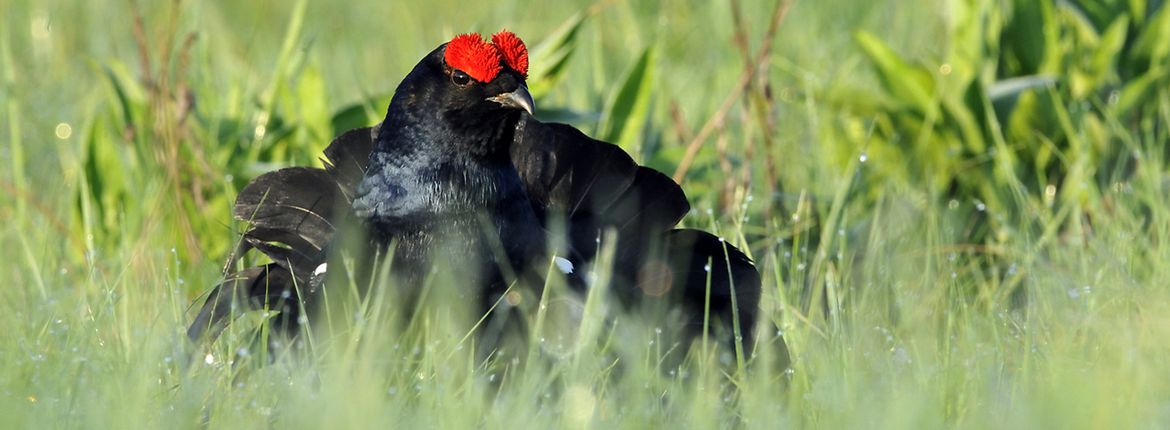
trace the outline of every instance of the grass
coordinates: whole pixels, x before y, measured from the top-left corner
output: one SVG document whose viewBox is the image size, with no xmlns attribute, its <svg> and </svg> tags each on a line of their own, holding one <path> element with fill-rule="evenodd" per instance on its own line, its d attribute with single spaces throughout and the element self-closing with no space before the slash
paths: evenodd
<svg viewBox="0 0 1170 430">
<path fill-rule="evenodd" d="M 1008 2 L 896 0 L 795 2 L 771 36 L 774 2 L 609 2 L 533 6 L 522 2 L 210 2 L 74 2 L 3 0 L 0 33 L 0 188 L 0 266 L 8 281 L 0 293 L 0 428 L 375 427 L 467 427 L 1164 428 L 1170 421 L 1170 265 L 1170 200 L 1165 189 L 1170 95 L 1165 84 L 1167 15 L 1127 15 L 1120 44 L 1082 22 L 1112 23 L 1096 8 L 1075 19 L 1069 2 L 1048 12 L 1046 48 L 1018 44 L 1043 38 L 1004 36 L 988 49 L 967 49 L 968 23 L 1006 20 Z M 714 230 L 750 251 L 765 277 L 764 317 L 746 370 L 729 364 L 719 352 L 699 345 L 683 368 L 659 369 L 658 360 L 671 345 L 656 332 L 657 324 L 588 299 L 581 332 L 558 324 L 564 302 L 548 297 L 543 350 L 521 364 L 480 365 L 463 315 L 442 305 L 430 308 L 409 328 L 392 330 L 393 310 L 377 293 L 360 302 L 340 297 L 337 317 L 324 321 L 310 344 L 270 360 L 245 320 L 207 351 L 187 346 L 182 333 L 202 295 L 220 279 L 221 262 L 237 237 L 229 210 L 236 191 L 253 176 L 283 165 L 312 163 L 337 129 L 378 121 L 392 88 L 421 55 L 459 31 L 491 32 L 505 26 L 553 53 L 572 47 L 563 70 L 544 64 L 549 83 L 538 99 L 541 116 L 571 121 L 589 133 L 619 138 L 642 162 L 679 175 L 696 209 L 685 224 Z M 1055 77 L 1060 84 L 1019 94 L 1018 107 L 1006 116 L 949 76 L 975 76 L 976 87 L 1031 74 Z M 781 333 L 793 355 L 790 367 L 776 364 Z M 1030 68 L 1026 52 L 1046 52 L 1049 64 Z M 745 64 L 760 64 L 764 73 L 744 75 Z"/>
</svg>

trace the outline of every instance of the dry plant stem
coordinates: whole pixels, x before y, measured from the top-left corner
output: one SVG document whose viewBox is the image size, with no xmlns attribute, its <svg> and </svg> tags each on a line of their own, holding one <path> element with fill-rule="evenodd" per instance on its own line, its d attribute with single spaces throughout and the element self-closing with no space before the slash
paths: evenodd
<svg viewBox="0 0 1170 430">
<path fill-rule="evenodd" d="M 724 174 L 723 188 L 721 193 L 720 200 L 721 207 L 726 213 L 735 203 L 733 196 L 736 185 L 736 177 L 733 173 L 733 167 L 730 158 L 727 135 L 721 127 L 716 139 L 716 148 L 719 160 L 720 169 Z"/>
<path fill-rule="evenodd" d="M 157 49 L 161 62 L 157 71 L 152 66 L 152 52 L 148 42 L 145 21 L 138 5 L 134 0 L 129 0 L 129 5 L 134 18 L 133 35 L 138 49 L 141 78 L 149 96 L 150 116 L 152 120 L 152 135 L 146 138 L 156 138 L 162 142 L 153 154 L 166 173 L 167 182 L 173 193 L 168 208 L 157 207 L 153 210 L 173 210 L 183 207 L 184 186 L 181 165 L 184 161 L 180 154 L 183 132 L 181 117 L 185 115 L 186 106 L 177 106 L 175 98 L 177 93 L 172 85 L 171 72 L 168 67 L 176 34 L 182 5 L 180 0 L 172 1 L 167 24 L 161 37 L 154 38 L 161 41 Z M 178 210 L 178 220 L 181 237 L 187 249 L 196 250 L 200 248 L 193 223 L 186 210 Z M 186 87 L 182 80 L 186 70 L 187 52 L 193 45 L 193 34 L 185 40 L 180 52 L 179 69 L 175 73 L 179 88 Z M 156 216 L 151 216 L 146 227 L 148 237 L 156 227 Z M 190 193 L 199 197 L 202 193 L 202 189 L 192 188 Z M 134 136 L 138 136 L 139 130 L 132 130 Z"/>
<path fill-rule="evenodd" d="M 693 163 L 699 149 L 715 130 L 724 123 L 729 112 L 739 98 L 744 94 L 755 75 L 769 59 L 774 38 L 780 24 L 790 7 L 791 0 L 778 0 L 772 15 L 769 27 L 764 39 L 763 43 L 750 67 L 745 67 L 735 87 L 722 103 L 717 111 L 708 120 L 687 146 L 686 152 L 678 167 L 672 176 L 675 181 L 680 183 Z"/>
<path fill-rule="evenodd" d="M 764 147 L 766 191 L 770 202 L 765 208 L 765 219 L 772 219 L 775 207 L 782 213 L 786 213 L 782 201 L 774 200 L 777 190 L 783 190 L 778 177 L 775 159 L 776 155 L 774 140 L 775 125 L 773 119 L 772 98 L 770 94 L 770 77 L 768 73 L 770 61 L 761 61 L 755 73 L 756 81 L 754 85 L 750 81 L 745 91 L 748 96 L 744 101 L 745 113 L 743 122 L 747 125 L 749 117 L 754 113 L 759 126 Z M 753 63 L 747 35 L 748 30 L 742 12 L 739 0 L 733 0 L 731 4 L 735 35 L 735 44 L 743 59 L 746 67 L 752 67 Z M 771 43 L 773 37 L 769 35 L 777 31 L 779 21 L 771 21 L 765 43 Z M 752 139 L 745 139 L 745 146 L 751 148 Z M 769 51 L 760 55 L 771 55 Z"/>
<path fill-rule="evenodd" d="M 674 130 L 681 142 L 689 142 L 692 137 L 689 130 L 686 125 L 685 119 L 678 104 L 677 100 L 672 100 L 669 106 L 672 124 Z"/>
</svg>

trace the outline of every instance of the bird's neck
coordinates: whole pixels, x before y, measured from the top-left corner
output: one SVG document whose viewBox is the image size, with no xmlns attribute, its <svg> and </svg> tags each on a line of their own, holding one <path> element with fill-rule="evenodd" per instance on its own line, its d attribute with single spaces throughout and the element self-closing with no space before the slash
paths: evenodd
<svg viewBox="0 0 1170 430">
<path fill-rule="evenodd" d="M 486 149 L 496 144 L 491 139 L 512 139 L 510 132 L 495 130 L 489 133 L 472 133 L 455 127 L 435 126 L 434 117 L 429 122 L 413 116 L 421 114 L 397 111 L 392 107 L 379 132 L 355 206 L 361 212 L 385 222 L 410 220 L 414 223 L 430 224 L 452 218 L 471 217 L 485 211 L 496 211 L 501 204 L 527 204 L 518 175 L 510 160 L 506 143 L 501 145 L 503 151 Z"/>
<path fill-rule="evenodd" d="M 510 146 L 520 114 L 512 112 L 495 112 L 485 113 L 454 111 L 421 113 L 416 111 L 397 110 L 392 107 L 385 120 L 379 136 L 372 151 L 408 157 L 423 156 L 438 158 L 466 158 L 470 161 L 491 164 L 508 163 Z M 420 115 L 437 115 L 441 118 L 421 118 Z"/>
</svg>

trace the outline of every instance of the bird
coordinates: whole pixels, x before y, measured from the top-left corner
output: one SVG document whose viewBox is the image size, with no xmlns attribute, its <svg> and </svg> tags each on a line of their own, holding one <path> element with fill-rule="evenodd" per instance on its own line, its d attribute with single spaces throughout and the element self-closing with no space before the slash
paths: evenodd
<svg viewBox="0 0 1170 430">
<path fill-rule="evenodd" d="M 539 288 L 542 272 L 552 260 L 577 294 L 593 288 L 584 268 L 598 269 L 602 248 L 612 246 L 609 293 L 635 313 L 644 302 L 666 302 L 683 313 L 682 330 L 690 342 L 710 326 L 723 326 L 726 342 L 750 349 L 761 293 L 761 278 L 751 258 L 725 240 L 705 231 L 676 227 L 691 207 L 680 185 L 661 172 L 639 164 L 619 146 L 592 138 L 570 125 L 539 121 L 527 86 L 528 50 L 522 39 L 505 29 L 487 39 L 476 33 L 461 34 L 427 53 L 397 86 L 382 123 L 341 133 L 323 150 L 323 168 L 289 167 L 258 176 L 239 192 L 232 215 L 248 224 L 238 247 L 228 258 L 223 281 L 211 291 L 186 333 L 193 342 L 217 337 L 237 310 L 262 308 L 278 311 L 270 324 L 294 335 L 313 315 L 329 282 L 330 264 L 347 239 L 370 255 L 390 255 L 393 278 L 400 288 L 415 290 L 436 267 L 453 274 L 476 312 L 487 313 L 515 278 L 527 278 Z M 233 271 L 242 257 L 254 251 L 268 257 L 269 263 Z"/>
</svg>

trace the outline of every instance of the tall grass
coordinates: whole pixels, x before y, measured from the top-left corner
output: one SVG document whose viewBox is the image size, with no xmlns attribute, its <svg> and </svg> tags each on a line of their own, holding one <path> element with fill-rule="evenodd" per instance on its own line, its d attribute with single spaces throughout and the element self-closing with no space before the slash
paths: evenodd
<svg viewBox="0 0 1170 430">
<path fill-rule="evenodd" d="M 54 2 L 6 0 L 0 30 L 0 221 L 0 266 L 8 281 L 0 301 L 0 428 L 319 427 L 813 427 L 1162 428 L 1170 421 L 1170 284 L 1166 179 L 1170 13 L 1160 1 L 1075 1 L 1032 7 L 1032 2 L 927 1 L 713 2 L 690 1 L 529 4 L 522 2 L 160 2 Z M 516 364 L 480 359 L 466 316 L 444 306 L 429 306 L 404 328 L 386 294 L 335 295 L 337 314 L 317 322 L 313 337 L 274 352 L 257 312 L 234 325 L 220 341 L 200 349 L 185 343 L 183 331 L 200 296 L 221 277 L 221 261 L 238 237 L 229 212 L 236 190 L 257 174 L 285 165 L 311 165 L 334 133 L 378 121 L 396 83 L 423 54 L 456 33 L 506 27 L 530 41 L 540 117 L 571 122 L 591 134 L 620 142 L 642 162 L 677 175 L 696 209 L 684 223 L 713 230 L 749 251 L 765 276 L 763 318 L 743 369 L 723 350 L 699 343 L 680 368 L 659 365 L 674 345 L 646 315 L 627 315 L 596 294 L 580 304 L 557 296 L 535 297 L 536 340 Z M 793 360 L 782 364 L 781 335 Z"/>
</svg>

